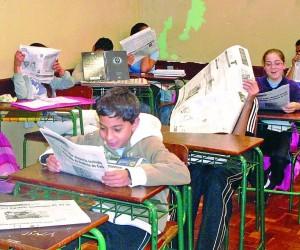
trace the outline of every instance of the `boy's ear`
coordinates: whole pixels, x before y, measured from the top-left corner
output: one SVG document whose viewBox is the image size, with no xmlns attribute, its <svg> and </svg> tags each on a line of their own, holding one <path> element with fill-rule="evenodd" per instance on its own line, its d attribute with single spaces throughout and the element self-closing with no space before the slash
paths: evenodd
<svg viewBox="0 0 300 250">
<path fill-rule="evenodd" d="M 138 116 L 134 121 L 132 125 L 132 131 L 136 131 L 134 130 L 138 127 L 140 120 L 140 119 Z"/>
</svg>

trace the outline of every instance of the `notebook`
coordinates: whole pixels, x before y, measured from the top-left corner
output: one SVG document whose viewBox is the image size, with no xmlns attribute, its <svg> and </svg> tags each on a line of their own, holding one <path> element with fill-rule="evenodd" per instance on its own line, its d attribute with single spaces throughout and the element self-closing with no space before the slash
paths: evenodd
<svg viewBox="0 0 300 250">
<path fill-rule="evenodd" d="M 83 81 L 84 83 L 88 82 L 92 83 L 99 82 L 103 82 L 121 80 L 129 80 L 129 74 L 127 60 L 127 55 L 125 51 L 97 51 L 95 52 L 82 52 L 83 77 Z"/>
</svg>

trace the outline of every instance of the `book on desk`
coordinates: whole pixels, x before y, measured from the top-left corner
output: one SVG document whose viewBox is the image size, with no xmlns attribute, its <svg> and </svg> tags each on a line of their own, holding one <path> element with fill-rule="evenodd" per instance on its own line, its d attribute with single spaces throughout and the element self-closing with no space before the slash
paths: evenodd
<svg viewBox="0 0 300 250">
<path fill-rule="evenodd" d="M 125 51 L 97 51 L 95 52 L 82 52 L 82 63 L 83 75 L 84 79 L 83 82 L 90 83 L 105 81 L 129 80 L 129 73 L 127 61 L 127 55 Z"/>
</svg>

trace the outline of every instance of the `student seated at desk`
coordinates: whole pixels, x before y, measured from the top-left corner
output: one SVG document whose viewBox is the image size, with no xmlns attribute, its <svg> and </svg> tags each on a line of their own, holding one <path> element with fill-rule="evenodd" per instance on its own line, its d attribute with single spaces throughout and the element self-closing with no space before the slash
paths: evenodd
<svg viewBox="0 0 300 250">
<path fill-rule="evenodd" d="M 221 164 L 215 164 L 214 166 L 207 164 L 191 163 L 189 167 L 191 175 L 192 199 L 192 207 L 193 221 L 195 222 L 197 216 L 200 200 L 203 195 L 202 219 L 198 235 L 198 239 L 196 244 L 195 249 L 200 250 L 215 250 L 224 249 L 224 240 L 232 212 L 232 196 L 235 190 L 239 185 L 242 179 L 241 167 L 225 167 Z M 258 87 L 255 81 L 253 82 L 245 82 L 243 85 L 244 89 L 248 92 L 248 97 L 238 121 L 234 129 L 233 134 L 239 135 L 243 135 L 247 132 L 248 135 L 253 135 L 255 127 L 256 116 L 258 109 L 258 104 L 255 97 L 258 92 Z"/>
<path fill-rule="evenodd" d="M 291 131 L 286 131 L 290 125 L 284 122 L 282 123 L 283 127 L 279 126 L 279 131 L 274 130 L 274 126 L 271 127 L 267 125 L 273 122 L 265 120 L 263 124 L 259 124 L 257 135 L 265 139 L 262 148 L 263 153 L 271 157 L 271 166 L 265 173 L 266 180 L 265 188 L 273 189 L 278 185 L 280 185 L 284 177 L 284 170 L 290 161 L 290 154 L 289 154 L 291 135 Z M 266 76 L 256 78 L 256 82 L 258 83 L 260 93 L 267 92 L 287 84 L 289 85 L 290 95 L 290 102 L 286 106 L 282 107 L 282 111 L 286 113 L 291 113 L 300 110 L 300 88 L 298 84 L 292 80 L 290 80 L 284 76 L 285 62 L 285 57 L 282 51 L 278 49 L 269 49 L 263 54 L 262 61 L 266 75 Z M 255 80 L 248 80 L 247 83 L 255 83 Z"/>
<path fill-rule="evenodd" d="M 113 50 L 113 45 L 112 41 L 108 38 L 104 37 L 100 37 L 93 46 L 92 50 L 93 52 L 98 51 L 108 51 Z M 81 82 L 83 79 L 83 71 L 82 60 L 80 60 L 80 63 L 75 66 L 73 73 L 72 71 L 72 76 L 75 82 L 76 83 Z"/>
<path fill-rule="evenodd" d="M 48 87 L 43 83 L 22 74 L 22 70 L 21 66 L 24 61 L 25 56 L 22 52 L 18 50 L 15 54 L 14 61 L 14 74 L 12 79 L 14 84 L 15 91 L 18 99 L 34 99 L 44 97 L 51 97 L 55 96 L 55 90 L 66 89 L 73 87 L 74 83 L 73 79 L 68 71 L 65 71 L 58 61 L 58 60 L 53 64 L 53 68 L 55 72 L 55 75 L 50 83 Z M 73 127 L 71 120 L 64 120 L 63 122 L 58 116 L 57 119 L 62 121 L 43 121 L 38 122 L 38 127 L 47 127 L 56 132 L 60 134 L 71 134 Z M 86 129 L 94 130 L 97 126 L 97 117 L 94 111 L 90 110 L 84 110 L 83 115 L 83 122 Z M 40 43 L 34 43 L 29 46 L 42 47 L 47 47 Z M 78 127 L 79 125 L 79 121 L 77 121 Z"/>
<path fill-rule="evenodd" d="M 188 170 L 184 163 L 166 149 L 162 141 L 161 125 L 158 119 L 151 115 L 140 113 L 139 101 L 136 96 L 124 87 L 116 87 L 107 91 L 103 97 L 97 102 L 97 112 L 99 116 L 100 126 L 100 130 L 84 136 L 78 136 L 70 139 L 76 143 L 90 145 L 104 146 L 105 154 L 107 158 L 134 157 L 142 158 L 146 161 L 135 167 L 124 170 L 116 170 L 106 172 L 103 178 L 103 184 L 113 187 L 134 186 L 142 185 L 146 186 L 167 185 L 180 185 L 190 183 L 190 175 Z M 149 240 L 151 231 L 147 219 L 139 220 L 140 219 L 129 220 L 121 225 L 113 223 L 114 218 L 110 217 L 108 222 L 99 227 L 106 241 L 107 249 L 117 250 L 142 249 L 146 245 Z M 45 157 L 41 157 L 46 163 L 49 170 L 55 172 L 59 172 L 61 164 L 53 154 Z M 163 191 L 153 198 L 159 200 L 163 203 L 167 203 L 168 191 Z M 163 217 L 159 222 L 159 230 L 163 231 L 167 218 Z M 72 244 L 66 249 L 74 249 Z"/>
<path fill-rule="evenodd" d="M 296 74 L 295 76 L 296 70 L 296 65 L 297 61 L 299 64 L 300 60 L 300 39 L 296 41 L 295 46 L 295 55 L 292 59 L 292 65 L 289 69 L 286 75 L 287 78 L 293 80 L 295 80 Z"/>
</svg>

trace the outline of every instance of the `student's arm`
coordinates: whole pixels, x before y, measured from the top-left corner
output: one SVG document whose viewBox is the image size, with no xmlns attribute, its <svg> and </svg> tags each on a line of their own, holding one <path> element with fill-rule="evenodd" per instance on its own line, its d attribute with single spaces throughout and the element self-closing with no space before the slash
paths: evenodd
<svg viewBox="0 0 300 250">
<path fill-rule="evenodd" d="M 259 89 L 256 81 L 254 80 L 245 80 L 243 83 L 243 88 L 248 92 L 248 96 L 245 103 L 240 116 L 236 125 L 232 133 L 232 134 L 237 135 L 245 135 L 248 122 L 251 112 L 253 105 L 253 104 L 255 97 L 259 91 Z"/>
<path fill-rule="evenodd" d="M 296 54 L 292 59 L 292 65 L 288 71 L 286 75 L 287 78 L 289 79 L 293 79 L 294 75 L 295 67 L 295 63 L 298 61 L 300 61 L 300 55 Z"/>
<path fill-rule="evenodd" d="M 83 80 L 83 75 L 82 64 L 82 60 L 80 63 L 76 65 L 72 73 L 72 77 L 73 77 L 75 83 L 77 83 Z"/>
</svg>

